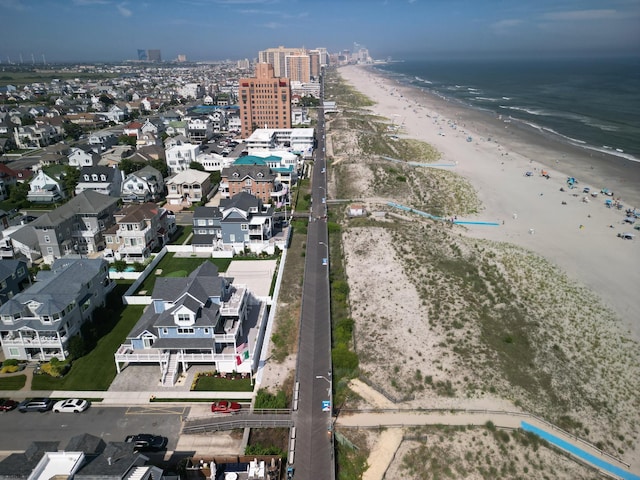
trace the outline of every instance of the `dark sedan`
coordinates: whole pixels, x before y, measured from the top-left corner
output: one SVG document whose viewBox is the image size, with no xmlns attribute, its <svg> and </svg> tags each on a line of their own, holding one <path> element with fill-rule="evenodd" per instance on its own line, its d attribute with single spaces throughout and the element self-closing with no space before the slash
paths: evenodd
<svg viewBox="0 0 640 480">
<path fill-rule="evenodd" d="M 8 399 L 0 399 L 0 411 L 4 411 L 2 412 L 9 411 L 14 409 L 18 406 L 18 402 Z"/>
<path fill-rule="evenodd" d="M 141 433 L 143 434 L 130 435 L 125 438 L 125 443 L 133 443 L 135 451 L 158 451 L 163 450 L 167 447 L 168 439 L 165 437 L 156 435 Z"/>
</svg>

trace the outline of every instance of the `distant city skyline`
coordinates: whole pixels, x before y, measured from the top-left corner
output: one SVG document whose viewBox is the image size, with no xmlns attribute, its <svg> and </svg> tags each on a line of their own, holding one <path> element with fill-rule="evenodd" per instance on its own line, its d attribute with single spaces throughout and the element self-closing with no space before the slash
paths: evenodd
<svg viewBox="0 0 640 480">
<path fill-rule="evenodd" d="M 314 48 L 325 47 L 332 53 L 353 48 L 354 43 L 367 47 L 373 58 L 520 57 L 637 55 L 640 50 L 640 2 L 635 0 L 526 0 L 515 2 L 496 0 L 327 0 L 320 2 L 309 0 L 158 0 L 141 2 L 102 0 L 0 0 L 0 15 L 3 27 L 0 31 L 0 62 L 20 63 L 69 62 L 115 62 L 138 59 L 138 50 L 161 50 L 163 61 L 171 61 L 184 54 L 189 61 L 212 61 L 230 59 L 256 58 L 259 50 L 278 46 Z"/>
</svg>

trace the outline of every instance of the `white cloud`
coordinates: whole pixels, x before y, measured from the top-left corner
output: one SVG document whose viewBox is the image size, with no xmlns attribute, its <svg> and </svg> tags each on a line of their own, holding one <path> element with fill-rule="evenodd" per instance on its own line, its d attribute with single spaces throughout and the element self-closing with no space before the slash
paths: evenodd
<svg viewBox="0 0 640 480">
<path fill-rule="evenodd" d="M 269 29 L 278 29 L 283 28 L 283 25 L 279 23 L 275 22 L 269 22 L 262 25 L 262 26 Z"/>
<path fill-rule="evenodd" d="M 22 3 L 21 1 L 17 0 L 0 0 L 0 8 L 18 11 L 24 11 L 28 10 L 27 6 Z"/>
<path fill-rule="evenodd" d="M 108 0 L 73 0 L 74 5 L 78 6 L 99 5 L 104 5 L 110 3 Z"/>
<path fill-rule="evenodd" d="M 124 3 L 117 5 L 117 9 L 120 14 L 124 17 L 128 17 L 132 16 L 133 12 L 129 9 L 127 7 L 125 3 Z"/>
<path fill-rule="evenodd" d="M 620 13 L 612 9 L 594 9 L 590 10 L 580 10 L 557 12 L 548 13 L 544 15 L 544 19 L 555 21 L 571 21 L 594 20 L 599 20 L 616 18 L 620 18 Z"/>
<path fill-rule="evenodd" d="M 494 23 L 489 26 L 495 33 L 500 34 L 505 34 L 510 32 L 516 27 L 522 24 L 524 22 L 519 19 L 505 19 Z"/>
</svg>

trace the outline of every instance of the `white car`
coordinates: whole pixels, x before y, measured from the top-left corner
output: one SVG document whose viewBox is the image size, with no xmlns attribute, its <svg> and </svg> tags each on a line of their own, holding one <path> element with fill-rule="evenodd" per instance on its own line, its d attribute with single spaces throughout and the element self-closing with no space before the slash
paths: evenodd
<svg viewBox="0 0 640 480">
<path fill-rule="evenodd" d="M 89 406 L 89 402 L 85 400 L 81 399 L 67 399 L 56 402 L 52 408 L 53 412 L 61 413 L 79 413 L 85 411 Z"/>
</svg>

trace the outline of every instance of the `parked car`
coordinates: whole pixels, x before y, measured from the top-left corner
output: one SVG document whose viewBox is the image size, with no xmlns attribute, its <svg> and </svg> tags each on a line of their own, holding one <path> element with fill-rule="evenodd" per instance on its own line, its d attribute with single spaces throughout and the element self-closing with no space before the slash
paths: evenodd
<svg viewBox="0 0 640 480">
<path fill-rule="evenodd" d="M 125 443 L 133 443 L 135 451 L 159 451 L 165 449 L 168 441 L 166 437 L 143 433 L 140 434 L 130 435 L 125 438 Z"/>
<path fill-rule="evenodd" d="M 43 412 L 47 411 L 51 409 L 53 405 L 53 400 L 49 398 L 35 398 L 31 399 L 27 399 L 19 403 L 17 409 L 22 413 L 33 411 Z"/>
<path fill-rule="evenodd" d="M 8 399 L 0 399 L 0 411 L 6 412 L 14 409 L 18 406 L 18 402 Z"/>
<path fill-rule="evenodd" d="M 223 400 L 221 401 L 213 402 L 211 406 L 211 411 L 214 413 L 237 413 L 241 408 L 240 403 Z"/>
<path fill-rule="evenodd" d="M 68 399 L 59 401 L 54 404 L 52 408 L 53 412 L 60 413 L 80 413 L 86 410 L 90 406 L 89 402 L 83 399 L 71 398 L 73 399 Z"/>
</svg>

